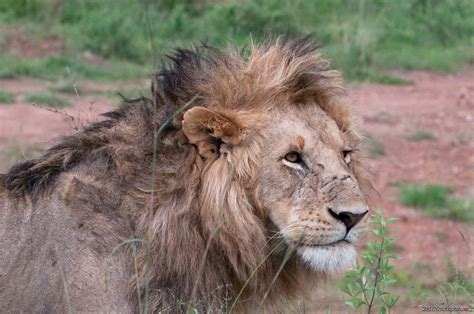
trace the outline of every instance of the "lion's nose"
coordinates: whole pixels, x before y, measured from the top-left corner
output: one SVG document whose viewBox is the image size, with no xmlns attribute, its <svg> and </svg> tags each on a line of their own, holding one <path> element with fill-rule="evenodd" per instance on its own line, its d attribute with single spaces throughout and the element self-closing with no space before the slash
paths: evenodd
<svg viewBox="0 0 474 314">
<path fill-rule="evenodd" d="M 346 211 L 338 213 L 336 213 L 330 208 L 328 208 L 328 211 L 333 218 L 342 222 L 346 226 L 347 230 L 348 231 L 358 223 L 368 212 L 367 209 L 365 212 L 361 213 L 354 213 Z"/>
</svg>

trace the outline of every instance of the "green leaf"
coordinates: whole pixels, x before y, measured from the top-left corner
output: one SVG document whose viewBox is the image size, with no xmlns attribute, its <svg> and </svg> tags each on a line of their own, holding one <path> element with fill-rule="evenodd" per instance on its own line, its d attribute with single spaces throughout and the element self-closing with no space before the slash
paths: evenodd
<svg viewBox="0 0 474 314">
<path fill-rule="evenodd" d="M 345 293 L 351 296 L 352 296 L 351 290 L 351 286 L 349 285 L 345 285 L 347 286 L 343 286 L 339 288 L 340 291 Z"/>
<path fill-rule="evenodd" d="M 354 302 L 355 306 L 356 309 L 360 307 L 362 305 L 366 304 L 364 300 L 358 297 L 355 298 L 354 297 L 352 301 Z"/>
<path fill-rule="evenodd" d="M 392 298 L 387 300 L 385 303 L 388 308 L 391 308 L 395 306 L 395 305 L 398 301 L 400 297 L 398 296 L 396 296 Z"/>
<path fill-rule="evenodd" d="M 393 253 L 386 253 L 388 254 L 384 254 L 383 258 L 386 259 L 399 259 L 399 256 Z"/>
<path fill-rule="evenodd" d="M 356 307 L 355 303 L 351 300 L 343 302 L 350 307 L 354 309 L 356 309 Z"/>
<path fill-rule="evenodd" d="M 360 257 L 369 264 L 375 263 L 374 262 L 375 258 L 376 257 L 371 254 L 364 254 Z"/>
<path fill-rule="evenodd" d="M 386 285 L 391 285 L 396 283 L 398 281 L 395 279 L 387 279 L 382 282 Z"/>
</svg>

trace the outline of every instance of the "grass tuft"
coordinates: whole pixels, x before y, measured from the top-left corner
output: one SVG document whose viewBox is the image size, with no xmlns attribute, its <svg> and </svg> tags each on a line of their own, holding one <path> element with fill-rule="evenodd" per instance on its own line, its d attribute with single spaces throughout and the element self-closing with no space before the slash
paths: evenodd
<svg viewBox="0 0 474 314">
<path fill-rule="evenodd" d="M 419 130 L 405 138 L 409 141 L 415 142 L 422 141 L 435 141 L 437 140 L 435 136 L 431 133 L 427 131 Z"/>
<path fill-rule="evenodd" d="M 0 103 L 14 103 L 15 101 L 15 97 L 12 93 L 1 91 L 0 92 Z"/>
<path fill-rule="evenodd" d="M 36 104 L 41 105 L 50 106 L 48 107 L 60 108 L 67 107 L 71 104 L 70 103 L 69 101 L 65 99 L 52 94 L 36 93 L 34 94 L 29 94 L 25 96 L 25 101 Z"/>
<path fill-rule="evenodd" d="M 399 268 L 395 269 L 393 273 L 396 280 L 395 287 L 397 291 L 401 294 L 401 303 L 410 305 L 422 303 L 440 303 L 457 304 L 471 301 L 474 296 L 474 279 L 472 275 L 456 266 L 452 261 L 448 259 L 447 264 L 447 271 L 443 273 L 435 272 L 428 264 L 422 263 L 416 263 L 404 269 Z"/>
<path fill-rule="evenodd" d="M 24 77 L 25 76 L 49 80 L 59 80 L 70 79 L 72 74 L 76 80 L 83 79 L 87 79 L 100 81 L 109 80 L 130 80 L 143 77 L 147 72 L 143 67 L 124 61 L 109 61 L 101 66 L 96 66 L 88 63 L 77 58 L 61 57 L 48 57 L 36 59 L 25 59 L 9 56 L 0 59 L 0 79 Z"/>
<path fill-rule="evenodd" d="M 434 218 L 443 218 L 456 220 L 466 222 L 470 222 L 474 221 L 474 202 L 457 198 L 451 198 L 449 195 L 453 192 L 451 188 L 446 186 L 433 184 L 425 185 L 421 186 L 408 184 L 410 185 L 400 185 L 400 200 L 403 205 L 421 209 L 423 213 Z"/>
</svg>

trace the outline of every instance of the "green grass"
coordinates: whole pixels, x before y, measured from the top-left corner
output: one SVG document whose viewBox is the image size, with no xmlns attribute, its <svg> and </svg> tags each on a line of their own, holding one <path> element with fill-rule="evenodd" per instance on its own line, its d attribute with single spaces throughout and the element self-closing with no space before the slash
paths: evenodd
<svg viewBox="0 0 474 314">
<path fill-rule="evenodd" d="M 460 269 L 448 259 L 447 267 L 447 271 L 443 272 L 434 272 L 429 265 L 422 263 L 418 263 L 405 269 L 398 268 L 394 272 L 396 283 L 396 291 L 400 291 L 401 297 L 401 303 L 409 305 L 418 304 L 441 304 L 447 300 L 452 304 L 457 304 L 471 301 L 474 295 L 474 279 L 472 275 Z"/>
<path fill-rule="evenodd" d="M 15 101 L 15 96 L 11 93 L 3 91 L 0 91 L 0 103 L 14 103 Z"/>
<path fill-rule="evenodd" d="M 394 68 L 415 69 L 429 69 L 439 71 L 453 71 L 474 60 L 472 49 L 474 42 L 474 0 L 461 0 L 351 1 L 340 0 L 326 1 L 255 0 L 199 1 L 182 0 L 138 1 L 116 0 L 89 1 L 63 0 L 59 9 L 54 1 L 28 0 L 2 0 L 0 4 L 0 23 L 40 29 L 43 34 L 53 34 L 63 39 L 70 59 L 78 62 L 81 52 L 88 51 L 107 60 L 118 60 L 141 65 L 150 70 L 159 58 L 176 46 L 189 46 L 202 40 L 222 48 L 229 42 L 239 45 L 249 44 L 250 38 L 259 41 L 276 34 L 287 34 L 294 36 L 309 34 L 323 45 L 323 55 L 331 59 L 336 67 L 341 68 L 348 80 L 371 80 L 391 84 L 406 84 L 410 82 L 387 75 L 386 70 Z M 93 80 L 110 76 L 115 79 L 122 77 L 116 71 L 97 73 L 99 69 L 81 64 L 70 71 Z M 7 67 L 8 62 L 1 62 L 0 71 L 4 75 L 38 75 L 61 78 L 63 67 L 48 74 L 47 67 L 40 67 L 42 71 L 13 71 Z"/>
<path fill-rule="evenodd" d="M 474 221 L 474 201 L 465 200 L 457 198 L 450 197 L 452 190 L 450 187 L 432 184 L 419 186 L 409 184 L 407 185 L 400 185 L 400 200 L 403 205 L 421 209 L 423 213 L 431 217 L 443 219 L 443 218 L 456 220 L 464 222 L 470 222 Z"/>
<path fill-rule="evenodd" d="M 31 103 L 48 106 L 49 107 L 59 108 L 66 107 L 70 105 L 70 102 L 66 99 L 57 96 L 53 94 L 40 93 L 36 93 L 34 94 L 29 94 L 25 96 L 25 101 Z"/>
<path fill-rule="evenodd" d="M 110 61 L 105 65 L 101 66 L 95 66 L 81 60 L 67 57 L 47 57 L 39 59 L 25 59 L 9 56 L 0 58 L 0 78 L 16 78 L 25 76 L 49 80 L 68 79 L 72 77 L 77 80 L 83 79 L 100 80 L 98 81 L 110 80 L 129 80 L 143 77 L 148 71 L 140 66 L 128 62 Z"/>
<path fill-rule="evenodd" d="M 415 142 L 422 141 L 436 141 L 436 137 L 431 133 L 427 131 L 419 130 L 409 135 L 405 138 L 409 141 Z"/>
</svg>

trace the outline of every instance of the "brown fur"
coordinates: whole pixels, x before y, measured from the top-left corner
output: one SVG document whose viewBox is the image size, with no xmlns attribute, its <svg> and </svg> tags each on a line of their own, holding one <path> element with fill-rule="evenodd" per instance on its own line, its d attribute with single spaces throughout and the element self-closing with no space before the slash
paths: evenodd
<svg viewBox="0 0 474 314">
<path fill-rule="evenodd" d="M 261 158 L 268 123 L 273 112 L 304 105 L 320 107 L 337 126 L 346 141 L 355 147 L 360 139 L 352 126 L 339 73 L 328 69 L 328 62 L 315 53 L 316 47 L 306 39 L 295 41 L 274 41 L 252 48 L 250 56 L 245 58 L 235 50 L 224 53 L 209 47 L 199 48 L 195 51 L 177 50 L 172 67 L 161 71 L 154 79 L 151 98 L 144 98 L 133 101 L 123 109 L 106 114 L 107 119 L 65 139 L 42 156 L 13 167 L 0 182 L 1 211 L 6 219 L 17 214 L 20 220 L 31 212 L 54 212 L 65 216 L 64 228 L 54 236 L 69 233 L 64 246 L 56 245 L 54 254 L 63 255 L 62 248 L 74 246 L 70 256 L 89 252 L 103 263 L 116 245 L 128 238 L 142 239 L 127 246 L 129 250 L 116 259 L 115 285 L 126 274 L 130 284 L 127 295 L 109 296 L 117 286 L 112 285 L 105 289 L 100 278 L 92 278 L 92 292 L 104 297 L 103 304 L 87 301 L 87 297 L 68 298 L 74 310 L 114 310 L 113 301 L 122 298 L 124 310 L 140 305 L 154 311 L 184 311 L 190 306 L 202 310 L 226 310 L 241 291 L 236 310 L 253 310 L 267 293 L 266 306 L 276 308 L 280 301 L 301 297 L 312 283 L 325 276 L 308 268 L 294 252 L 287 257 L 290 246 L 271 236 L 280 229 L 269 217 L 268 209 L 262 203 L 259 175 L 262 169 Z M 29 281 L 36 283 L 36 275 L 21 275 L 17 286 L 9 276 L 17 271 L 12 259 L 19 260 L 19 252 L 9 242 L 19 236 L 25 244 L 32 235 L 29 230 L 19 233 L 18 228 L 28 228 L 20 223 L 4 226 L 2 252 L 10 252 L 0 260 L 5 262 L 0 283 L 8 287 L 0 291 L 1 304 L 20 310 L 28 310 L 14 294 Z M 82 290 L 72 283 L 68 291 L 57 281 L 49 286 L 44 308 L 60 311 L 65 308 L 56 304 L 64 301 L 65 290 L 80 296 Z M 359 155 L 356 150 L 352 158 L 351 170 L 363 189 L 370 185 Z M 79 277 L 87 266 L 77 265 L 69 269 L 72 277 Z M 296 137 L 294 142 L 300 150 L 307 146 L 303 137 Z M 42 247 L 53 246 L 49 238 L 37 238 Z M 56 221 L 39 221 L 47 229 Z M 28 268 L 28 261 L 21 260 L 22 267 Z M 170 116 L 175 116 L 169 124 L 164 123 Z M 133 256 L 136 251 L 136 276 Z"/>
</svg>

